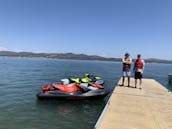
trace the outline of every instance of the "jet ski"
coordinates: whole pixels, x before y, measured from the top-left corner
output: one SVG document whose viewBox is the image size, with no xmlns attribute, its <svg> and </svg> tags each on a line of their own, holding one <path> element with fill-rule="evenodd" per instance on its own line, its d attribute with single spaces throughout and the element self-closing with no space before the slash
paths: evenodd
<svg viewBox="0 0 172 129">
<path fill-rule="evenodd" d="M 88 74 L 85 74 L 83 78 L 74 77 L 70 78 L 67 78 L 61 79 L 62 83 L 68 84 L 71 83 L 77 83 L 75 84 L 85 83 L 98 84 L 103 85 L 104 83 L 104 81 L 101 77 Z"/>
<path fill-rule="evenodd" d="M 69 84 L 58 84 L 57 83 L 50 85 L 51 84 L 42 87 L 42 92 L 39 92 L 37 95 L 37 97 L 39 100 L 44 99 L 48 99 L 65 100 L 81 100 L 94 99 L 98 99 L 106 97 L 109 93 L 109 92 L 104 89 L 104 86 L 98 87 L 97 86 L 93 84 L 94 85 L 89 84 L 84 86 L 85 85 L 79 85 L 75 83 Z M 99 83 L 98 85 L 100 86 Z"/>
</svg>

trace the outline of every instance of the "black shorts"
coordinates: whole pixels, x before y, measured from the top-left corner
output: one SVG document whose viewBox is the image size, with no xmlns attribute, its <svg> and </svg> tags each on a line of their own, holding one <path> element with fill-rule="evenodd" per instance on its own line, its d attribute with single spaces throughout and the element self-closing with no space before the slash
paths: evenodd
<svg viewBox="0 0 172 129">
<path fill-rule="evenodd" d="M 142 79 L 142 73 L 140 72 L 135 72 L 135 79 Z"/>
</svg>

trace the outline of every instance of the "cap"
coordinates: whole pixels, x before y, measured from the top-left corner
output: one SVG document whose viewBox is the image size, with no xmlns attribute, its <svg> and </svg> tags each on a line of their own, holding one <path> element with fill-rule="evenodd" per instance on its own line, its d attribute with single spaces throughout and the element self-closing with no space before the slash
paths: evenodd
<svg viewBox="0 0 172 129">
<path fill-rule="evenodd" d="M 125 53 L 125 57 L 129 57 L 131 55 L 129 53 Z"/>
</svg>

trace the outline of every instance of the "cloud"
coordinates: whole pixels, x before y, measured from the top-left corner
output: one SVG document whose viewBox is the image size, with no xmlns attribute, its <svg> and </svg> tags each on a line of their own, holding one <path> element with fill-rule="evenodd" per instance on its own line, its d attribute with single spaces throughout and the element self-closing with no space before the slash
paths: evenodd
<svg viewBox="0 0 172 129">
<path fill-rule="evenodd" d="M 8 51 L 8 49 L 4 47 L 1 47 L 0 45 L 0 51 Z"/>
</svg>

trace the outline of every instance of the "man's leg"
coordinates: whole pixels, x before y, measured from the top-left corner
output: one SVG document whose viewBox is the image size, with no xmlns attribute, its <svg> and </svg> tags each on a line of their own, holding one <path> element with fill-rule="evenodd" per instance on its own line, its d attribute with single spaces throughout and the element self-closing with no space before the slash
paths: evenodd
<svg viewBox="0 0 172 129">
<path fill-rule="evenodd" d="M 130 76 L 128 76 L 128 88 L 130 85 Z"/>
<path fill-rule="evenodd" d="M 142 73 L 140 71 L 140 77 L 139 75 L 140 83 L 140 89 L 142 89 Z"/>
<path fill-rule="evenodd" d="M 137 88 L 137 79 L 135 79 L 135 88 Z"/>
<path fill-rule="evenodd" d="M 140 78 L 140 89 L 142 89 L 142 78 Z"/>
<path fill-rule="evenodd" d="M 142 79 L 140 79 L 140 87 L 142 84 Z"/>
<path fill-rule="evenodd" d="M 126 75 L 126 71 L 123 71 L 123 72 L 122 85 L 120 86 L 124 86 L 125 79 Z"/>
<path fill-rule="evenodd" d="M 128 80 L 128 88 L 130 85 L 130 80 L 131 72 L 129 71 L 127 72 Z"/>
<path fill-rule="evenodd" d="M 125 76 L 123 76 L 122 82 L 122 86 L 124 86 Z"/>
</svg>

